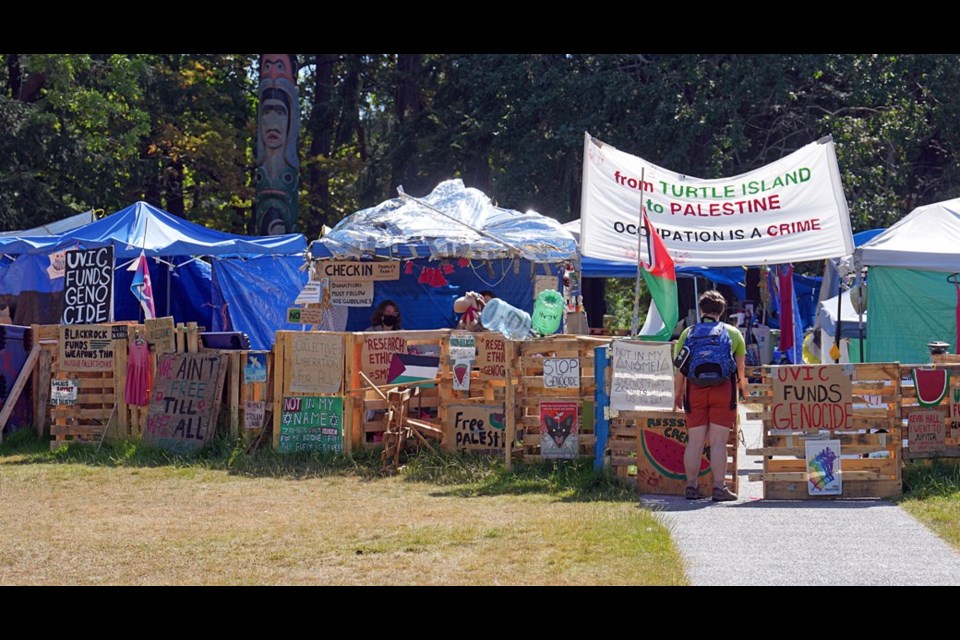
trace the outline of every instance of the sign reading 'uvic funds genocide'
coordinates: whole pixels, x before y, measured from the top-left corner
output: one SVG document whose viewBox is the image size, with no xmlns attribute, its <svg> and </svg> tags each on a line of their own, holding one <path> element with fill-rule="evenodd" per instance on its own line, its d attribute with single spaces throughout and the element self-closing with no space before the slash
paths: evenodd
<svg viewBox="0 0 960 640">
<path fill-rule="evenodd" d="M 842 365 L 821 365 L 817 366 L 773 366 L 773 392 L 771 408 L 771 426 L 775 429 L 814 431 L 825 429 L 852 429 L 852 382 L 850 376 L 845 373 Z"/>
<path fill-rule="evenodd" d="M 64 293 L 64 307 L 62 317 L 62 325 L 103 323 L 112 321 L 114 273 L 114 253 L 112 245 L 95 249 L 66 251 L 65 256 Z"/>
<path fill-rule="evenodd" d="M 111 326 L 99 325 L 69 326 L 61 325 L 58 343 L 59 358 L 58 365 L 60 371 L 112 371 L 114 367 L 112 331 Z"/>
<path fill-rule="evenodd" d="M 708 267 L 767 263 L 772 255 L 781 263 L 804 261 L 849 255 L 854 251 L 851 227 L 832 140 L 812 143 L 771 164 L 731 178 L 705 179 L 682 175 L 613 148 L 586 135 L 585 139 L 581 244 L 583 256 L 636 264 L 638 245 L 638 216 L 643 208 L 676 263 Z M 645 238 L 641 238 L 640 256 L 646 256 Z"/>
<path fill-rule="evenodd" d="M 159 357 L 143 439 L 145 444 L 159 447 L 172 452 L 190 452 L 200 449 L 214 438 L 227 361 L 227 355 L 191 353 L 164 354 Z"/>
<path fill-rule="evenodd" d="M 291 453 L 305 451 L 322 451 L 343 452 L 343 397 L 305 397 L 284 397 L 282 409 L 278 451 L 282 453 Z"/>
</svg>

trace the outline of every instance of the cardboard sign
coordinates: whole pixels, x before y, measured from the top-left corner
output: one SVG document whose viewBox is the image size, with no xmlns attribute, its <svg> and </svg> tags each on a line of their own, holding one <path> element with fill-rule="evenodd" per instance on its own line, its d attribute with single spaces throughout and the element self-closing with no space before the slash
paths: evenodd
<svg viewBox="0 0 960 640">
<path fill-rule="evenodd" d="M 321 324 L 325 311 L 319 307 L 305 308 L 292 307 L 287 309 L 287 315 L 286 322 L 293 324 Z"/>
<path fill-rule="evenodd" d="M 476 334 L 477 359 L 476 364 L 480 372 L 480 379 L 502 379 L 506 376 L 505 340 L 504 336 L 498 333 L 490 332 L 482 332 Z"/>
<path fill-rule="evenodd" d="M 688 440 L 685 416 L 682 412 L 650 412 L 637 417 L 637 478 L 638 490 L 643 494 L 666 495 L 683 495 L 686 487 L 686 478 L 683 459 Z M 706 443 L 700 457 L 700 464 L 698 468 L 698 484 L 704 493 L 709 494 L 712 484 L 712 476 L 708 454 L 710 443 Z"/>
<path fill-rule="evenodd" d="M 111 340 L 126 340 L 128 337 L 128 325 L 111 325 Z"/>
<path fill-rule="evenodd" d="M 502 453 L 505 446 L 505 418 L 504 405 L 448 404 L 447 418 L 451 423 L 455 446 L 458 451 L 469 451 L 475 453 Z"/>
<path fill-rule="evenodd" d="M 51 405 L 73 405 L 77 403 L 79 384 L 79 380 L 75 379 L 60 380 L 54 379 L 51 382 L 50 400 L 49 401 Z"/>
<path fill-rule="evenodd" d="M 370 261 L 348 260 L 317 260 L 315 264 L 315 275 L 317 279 L 328 277 L 333 282 L 343 283 L 348 282 L 364 282 L 398 280 L 400 275 L 400 261 Z"/>
<path fill-rule="evenodd" d="M 155 351 L 159 354 L 166 353 L 171 353 L 175 351 L 174 336 L 174 318 L 170 316 L 152 319 L 146 319 L 144 322 L 147 342 L 155 347 Z"/>
<path fill-rule="evenodd" d="M 215 435 L 227 361 L 227 355 L 205 353 L 162 354 L 159 358 L 143 438 L 143 443 L 173 452 L 189 452 L 199 450 L 211 441 Z"/>
<path fill-rule="evenodd" d="M 953 438 L 960 438 L 960 386 L 951 388 L 950 393 L 950 436 Z"/>
<path fill-rule="evenodd" d="M 452 368 L 453 376 L 453 391 L 469 391 L 470 385 L 472 365 L 472 360 L 455 360 Z"/>
<path fill-rule="evenodd" d="M 330 299 L 332 304 L 351 307 L 369 307 L 373 305 L 374 293 L 374 283 L 372 280 L 368 281 L 357 281 L 343 282 L 335 280 L 331 280 L 330 285 Z"/>
<path fill-rule="evenodd" d="M 839 440 L 807 440 L 805 444 L 806 464 L 808 480 L 808 495 L 842 495 L 841 452 L 841 444 Z"/>
<path fill-rule="evenodd" d="M 540 410 L 540 448 L 541 454 L 544 458 L 565 459 L 576 458 L 579 454 L 579 403 L 575 401 L 542 401 L 539 406 Z"/>
<path fill-rule="evenodd" d="M 450 333 L 449 340 L 449 357 L 451 361 L 475 360 L 477 356 L 477 348 L 475 335 L 471 333 L 460 332 Z"/>
<path fill-rule="evenodd" d="M 797 366 L 786 365 L 773 367 L 773 392 L 771 408 L 771 426 L 775 429 L 814 431 L 825 429 L 852 430 L 852 382 L 841 365 Z"/>
<path fill-rule="evenodd" d="M 390 335 L 396 332 L 384 332 L 376 335 L 368 335 L 364 337 L 361 353 L 361 370 L 374 384 L 381 385 L 387 384 L 389 370 L 394 353 L 407 353 L 407 342 L 406 337 Z"/>
<path fill-rule="evenodd" d="M 544 388 L 579 389 L 580 385 L 580 373 L 579 360 L 574 358 L 548 358 L 543 360 L 544 382 Z"/>
<path fill-rule="evenodd" d="M 322 451 L 343 452 L 343 397 L 306 397 L 284 397 L 283 401 L 278 451 L 282 453 L 291 453 L 305 451 Z"/>
<path fill-rule="evenodd" d="M 911 453 L 945 451 L 945 426 L 943 413 L 934 409 L 914 410 L 908 414 L 908 445 Z"/>
<path fill-rule="evenodd" d="M 299 393 L 322 394 L 331 394 L 339 392 L 342 384 L 344 365 L 343 341 L 341 336 L 312 332 L 290 333 L 291 380 L 290 391 Z"/>
<path fill-rule="evenodd" d="M 670 411 L 674 409 L 674 370 L 670 343 L 660 343 L 618 340 L 613 342 L 612 355 L 612 372 L 610 405 L 613 409 L 631 411 L 658 409 Z"/>
<path fill-rule="evenodd" d="M 112 245 L 95 249 L 66 251 L 65 255 L 64 306 L 61 323 L 66 325 L 103 323 L 113 321 L 114 250 Z"/>
<path fill-rule="evenodd" d="M 266 382 L 267 380 L 267 355 L 264 353 L 248 353 L 243 369 L 244 373 L 244 384 Z"/>
<path fill-rule="evenodd" d="M 61 326 L 58 347 L 59 361 L 58 366 L 60 371 L 112 371 L 114 366 L 112 330 L 109 326 L 101 325 L 90 325 L 79 327 Z"/>
<path fill-rule="evenodd" d="M 534 285 L 533 299 L 536 300 L 540 293 L 546 290 L 557 290 L 558 282 L 558 277 L 554 275 L 544 276 L 538 275 L 535 276 Z"/>
<path fill-rule="evenodd" d="M 245 401 L 244 406 L 244 425 L 245 429 L 261 429 L 264 424 L 266 406 L 266 402 L 262 401 Z"/>
</svg>

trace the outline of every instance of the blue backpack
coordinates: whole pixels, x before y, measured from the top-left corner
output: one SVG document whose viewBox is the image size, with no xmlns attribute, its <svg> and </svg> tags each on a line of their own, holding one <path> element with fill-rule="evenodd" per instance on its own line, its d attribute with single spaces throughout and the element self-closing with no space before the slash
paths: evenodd
<svg viewBox="0 0 960 640">
<path fill-rule="evenodd" d="M 736 363 L 732 355 L 732 343 L 726 328 L 722 323 L 698 323 L 691 328 L 683 345 L 689 351 L 688 364 L 685 374 L 689 381 L 699 386 L 715 386 L 733 377 L 736 372 Z"/>
</svg>

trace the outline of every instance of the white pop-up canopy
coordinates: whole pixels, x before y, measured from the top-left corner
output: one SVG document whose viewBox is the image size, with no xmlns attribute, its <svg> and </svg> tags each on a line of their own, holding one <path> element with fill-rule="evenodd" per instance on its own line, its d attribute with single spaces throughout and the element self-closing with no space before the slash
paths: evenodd
<svg viewBox="0 0 960 640">
<path fill-rule="evenodd" d="M 857 249 L 860 263 L 864 266 L 886 266 L 953 273 L 960 272 L 960 198 L 919 207 L 881 234 Z"/>
</svg>

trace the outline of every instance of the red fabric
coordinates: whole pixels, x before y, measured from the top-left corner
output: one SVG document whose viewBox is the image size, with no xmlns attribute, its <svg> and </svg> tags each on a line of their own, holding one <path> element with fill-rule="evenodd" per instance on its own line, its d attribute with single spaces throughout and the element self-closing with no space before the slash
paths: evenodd
<svg viewBox="0 0 960 640">
<path fill-rule="evenodd" d="M 130 341 L 128 355 L 127 372 L 124 396 L 126 404 L 144 407 L 150 405 L 150 389 L 152 385 L 150 366 L 149 349 L 146 341 L 141 338 Z"/>
<path fill-rule="evenodd" d="M 791 264 L 785 268 L 781 267 L 778 275 L 779 279 L 780 307 L 780 343 L 779 350 L 783 353 L 790 351 L 794 346 L 794 328 L 793 297 L 792 287 L 793 283 L 792 278 L 793 268 Z"/>
<path fill-rule="evenodd" d="M 688 428 L 705 426 L 711 424 L 732 428 L 736 425 L 737 409 L 730 409 L 732 381 L 728 380 L 716 386 L 702 387 L 688 382 L 690 410 L 686 415 L 686 423 Z"/>
</svg>

